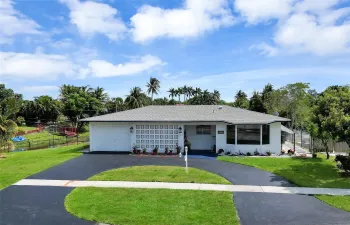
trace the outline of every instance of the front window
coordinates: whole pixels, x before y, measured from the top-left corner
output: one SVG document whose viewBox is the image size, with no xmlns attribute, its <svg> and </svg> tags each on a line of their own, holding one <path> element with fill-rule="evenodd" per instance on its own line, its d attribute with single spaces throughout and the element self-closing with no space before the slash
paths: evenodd
<svg viewBox="0 0 350 225">
<path fill-rule="evenodd" d="M 211 126 L 209 125 L 199 125 L 201 126 L 196 126 L 196 134 L 199 135 L 210 135 L 211 133 Z"/>
<path fill-rule="evenodd" d="M 227 144 L 235 144 L 235 125 L 227 125 Z"/>
<path fill-rule="evenodd" d="M 237 134 L 237 142 L 238 144 L 255 145 L 260 145 L 260 125 L 238 125 L 237 128 L 238 133 Z"/>
<path fill-rule="evenodd" d="M 262 138 L 263 144 L 270 144 L 270 125 L 263 125 L 262 130 Z"/>
</svg>

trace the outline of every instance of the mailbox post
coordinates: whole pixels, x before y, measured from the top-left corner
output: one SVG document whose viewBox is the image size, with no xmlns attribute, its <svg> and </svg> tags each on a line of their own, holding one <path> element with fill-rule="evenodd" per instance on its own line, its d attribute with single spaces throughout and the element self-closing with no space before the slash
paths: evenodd
<svg viewBox="0 0 350 225">
<path fill-rule="evenodd" d="M 186 145 L 185 150 L 185 158 L 184 156 L 185 160 L 186 168 L 186 173 L 188 173 L 188 148 Z"/>
</svg>

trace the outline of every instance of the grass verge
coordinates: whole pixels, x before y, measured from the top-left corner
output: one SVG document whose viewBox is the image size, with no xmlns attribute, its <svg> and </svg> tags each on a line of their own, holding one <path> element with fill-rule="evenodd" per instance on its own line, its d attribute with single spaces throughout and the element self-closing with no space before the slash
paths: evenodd
<svg viewBox="0 0 350 225">
<path fill-rule="evenodd" d="M 0 158 L 0 190 L 26 177 L 61 163 L 67 160 L 71 159 L 80 155 L 79 151 L 89 146 L 85 144 L 81 144 L 77 145 L 74 145 L 55 148 L 21 152 L 7 153 L 4 154 L 6 158 Z"/>
<path fill-rule="evenodd" d="M 279 158 L 281 159 L 267 157 L 259 158 L 240 157 L 220 156 L 218 160 L 246 165 L 254 167 L 271 172 L 282 177 L 299 186 L 304 187 L 329 188 L 350 188 L 350 178 L 342 176 L 342 175 L 337 168 L 333 158 L 326 160 L 324 156 L 317 158 Z M 350 212 L 350 196 L 330 196 L 316 195 L 317 198 L 333 206 Z"/>
<path fill-rule="evenodd" d="M 163 182 L 186 183 L 200 183 L 223 184 L 231 184 L 229 181 L 222 177 L 212 173 L 202 170 L 194 168 L 189 168 L 189 172 L 187 174 L 184 167 L 168 166 L 134 166 L 136 167 L 131 167 L 116 169 L 111 170 L 103 172 L 92 177 L 88 180 L 118 181 L 129 181 L 152 182 Z"/>
<path fill-rule="evenodd" d="M 65 204 L 67 211 L 82 219 L 110 224 L 129 225 L 137 225 L 150 224 L 154 225 L 187 224 L 225 224 L 238 225 L 239 223 L 234 206 L 233 207 L 232 193 L 224 192 L 181 190 L 151 189 L 136 189 L 114 188 L 77 188 L 66 197 Z"/>
</svg>

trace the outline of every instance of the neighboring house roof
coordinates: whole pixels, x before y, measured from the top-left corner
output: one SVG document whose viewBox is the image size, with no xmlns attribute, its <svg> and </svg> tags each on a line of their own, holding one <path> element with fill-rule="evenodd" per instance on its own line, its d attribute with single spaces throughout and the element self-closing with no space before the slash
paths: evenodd
<svg viewBox="0 0 350 225">
<path fill-rule="evenodd" d="M 294 132 L 288 128 L 282 125 L 281 126 L 281 131 L 291 134 L 294 134 Z"/>
<path fill-rule="evenodd" d="M 150 106 L 109 114 L 79 120 L 83 122 L 223 122 L 231 124 L 267 124 L 275 122 L 282 122 L 291 121 L 288 119 L 271 115 L 228 106 L 208 105 L 176 105 L 172 106 Z"/>
</svg>

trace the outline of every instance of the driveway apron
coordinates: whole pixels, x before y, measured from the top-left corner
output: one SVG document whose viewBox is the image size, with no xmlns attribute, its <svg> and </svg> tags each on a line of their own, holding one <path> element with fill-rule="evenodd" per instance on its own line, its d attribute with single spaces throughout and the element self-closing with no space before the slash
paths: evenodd
<svg viewBox="0 0 350 225">
<path fill-rule="evenodd" d="M 234 193 L 234 201 L 242 225 L 338 225 L 350 225 L 350 213 L 331 207 L 311 196 L 284 194 L 258 193 Z M 10 186 L 0 192 L 0 225 L 23 225 L 72 224 L 76 225 L 95 224 L 95 223 L 79 219 L 69 214 L 64 207 L 64 197 L 73 189 L 64 187 L 42 187 L 20 186 Z M 148 165 L 165 165 L 184 166 L 184 160 L 176 157 L 140 157 L 125 155 L 101 154 L 86 154 L 29 177 L 27 179 L 81 180 L 85 180 L 94 175 L 106 170 L 124 167 Z M 224 177 L 235 185 L 251 185 L 288 187 L 293 186 L 282 178 L 271 173 L 251 167 L 202 158 L 190 158 L 188 166 L 206 170 Z"/>
</svg>

